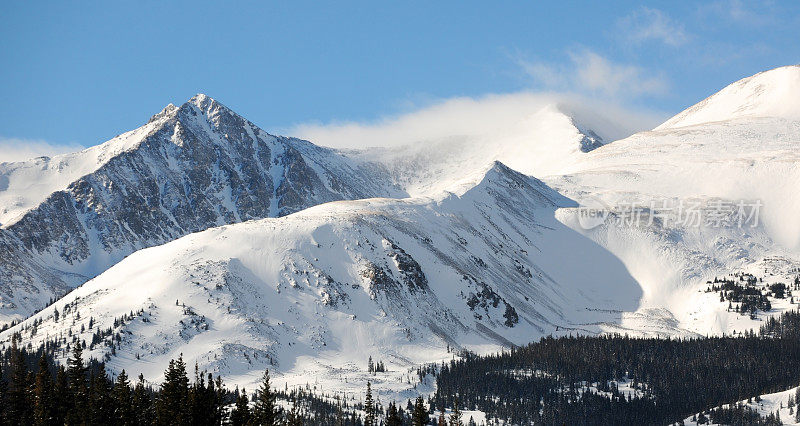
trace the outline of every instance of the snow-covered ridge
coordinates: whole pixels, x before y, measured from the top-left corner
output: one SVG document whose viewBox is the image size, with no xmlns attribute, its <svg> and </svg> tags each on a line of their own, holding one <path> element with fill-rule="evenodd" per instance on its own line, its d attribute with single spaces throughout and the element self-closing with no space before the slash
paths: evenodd
<svg viewBox="0 0 800 426">
<path fill-rule="evenodd" d="M 790 65 L 762 72 L 735 82 L 675 116 L 656 128 L 656 130 L 662 130 L 735 119 L 761 117 L 783 118 L 793 120 L 800 120 L 800 65 Z"/>
<path fill-rule="evenodd" d="M 20 162 L 0 163 L 0 226 L 6 227 L 18 220 L 24 213 L 42 202 L 52 193 L 64 189 L 72 182 L 83 176 L 95 171 L 114 157 L 134 147 L 147 135 L 159 126 L 167 117 L 162 113 L 140 128 L 122 134 L 102 144 L 94 146 L 78 152 L 46 157 L 39 157 Z"/>
<path fill-rule="evenodd" d="M 23 214 L 41 203 L 54 192 L 66 189 L 72 182 L 99 169 L 109 161 L 122 153 L 136 149 L 149 136 L 170 120 L 174 120 L 179 108 L 170 103 L 160 112 L 152 116 L 146 124 L 136 129 L 119 135 L 105 142 L 77 152 L 58 155 L 51 157 L 39 157 L 24 161 L 7 163 L 0 163 L 0 226 L 7 227 L 20 219 Z M 197 94 L 184 104 L 184 108 L 190 105 L 200 108 L 205 107 L 208 113 L 213 114 L 215 110 L 223 109 L 230 114 L 226 107 L 203 94 Z"/>
<path fill-rule="evenodd" d="M 197 95 L 179 107 L 168 106 L 142 127 L 94 148 L 64 156 L 3 165 L 8 173 L 4 197 L 20 197 L 24 186 L 38 186 L 16 211 L 24 211 L 0 229 L 0 321 L 29 314 L 48 300 L 96 275 L 134 251 L 169 241 L 186 234 L 211 227 L 252 219 L 285 215 L 323 202 L 379 196 L 406 196 L 403 191 L 391 183 L 380 165 L 356 162 L 333 151 L 301 140 L 270 135 L 207 96 Z"/>
<path fill-rule="evenodd" d="M 5 345 L 16 330 L 33 345 L 52 340 L 62 348 L 75 339 L 86 340 L 92 357 L 107 359 L 112 370 L 142 371 L 149 380 L 158 380 L 164 361 L 181 353 L 186 361 L 222 374 L 228 383 L 251 384 L 266 366 L 278 374 L 280 382 L 303 383 L 311 374 L 318 380 L 347 387 L 342 377 L 357 377 L 364 369 L 367 356 L 383 360 L 392 372 L 406 371 L 421 363 L 447 358 L 446 345 L 481 351 L 527 342 L 542 335 L 580 330 L 597 333 L 619 320 L 620 312 L 635 309 L 641 292 L 622 264 L 598 245 L 557 221 L 553 215 L 558 207 L 574 205 L 538 181 L 495 162 L 472 189 L 460 195 L 444 193 L 442 198 L 377 198 L 321 204 L 287 216 L 223 226 L 186 236 L 163 245 L 138 251 L 25 322 L 0 336 Z M 392 377 L 383 387 L 405 388 Z"/>
</svg>

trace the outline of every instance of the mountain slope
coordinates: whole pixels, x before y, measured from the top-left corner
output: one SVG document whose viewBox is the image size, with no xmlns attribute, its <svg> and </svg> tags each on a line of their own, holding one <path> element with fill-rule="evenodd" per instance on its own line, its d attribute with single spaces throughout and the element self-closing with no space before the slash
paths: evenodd
<svg viewBox="0 0 800 426">
<path fill-rule="evenodd" d="M 228 383 L 248 384 L 258 379 L 259 371 L 269 365 L 284 382 L 301 383 L 311 375 L 318 381 L 343 387 L 358 386 L 353 379 L 364 374 L 368 355 L 385 361 L 391 373 L 370 380 L 401 390 L 407 387 L 401 378 L 417 364 L 447 358 L 446 345 L 483 351 L 513 344 L 523 344 L 542 335 L 575 331 L 600 332 L 619 320 L 619 312 L 636 309 L 641 290 L 622 265 L 599 246 L 554 219 L 556 208 L 575 205 L 538 181 L 495 162 L 465 193 L 433 199 L 372 199 L 322 204 L 279 219 L 266 219 L 210 229 L 132 255 L 2 336 L 5 345 L 16 330 L 29 343 L 52 342 L 63 350 L 77 339 L 86 340 L 92 356 L 106 359 L 113 370 L 143 371 L 150 380 L 158 380 L 165 361 L 182 353 L 186 361 L 222 374 Z"/>
<path fill-rule="evenodd" d="M 269 135 L 209 97 L 198 95 L 179 107 L 168 106 L 143 127 L 80 153 L 22 163 L 4 164 L 2 171 L 8 183 L 2 193 L 6 199 L 21 198 L 17 207 L 6 212 L 7 217 L 17 214 L 0 228 L 0 319 L 29 314 L 49 299 L 94 276 L 136 250 L 166 242 L 184 235 L 211 227 L 257 218 L 286 215 L 320 203 L 377 196 L 404 196 L 404 192 L 389 182 L 380 166 L 357 163 L 331 150 L 300 140 Z M 23 182 L 40 181 L 45 182 L 27 196 L 18 195 L 27 191 Z"/>
<path fill-rule="evenodd" d="M 764 117 L 781 118 L 793 120 L 800 120 L 800 99 L 798 95 L 800 91 L 800 65 L 792 65 L 765 71 L 743 79 L 731 84 L 718 92 L 678 114 L 661 125 L 656 130 L 661 130 L 743 118 Z"/>
<path fill-rule="evenodd" d="M 734 330 L 757 328 L 759 322 L 726 310 L 727 305 L 702 295 L 707 280 L 739 271 L 760 270 L 790 281 L 794 279 L 791 271 L 800 265 L 800 195 L 800 104 L 783 101 L 800 98 L 800 67 L 785 67 L 762 73 L 734 84 L 675 117 L 653 131 L 642 132 L 592 151 L 558 175 L 542 177 L 549 185 L 586 207 L 612 212 L 603 223 L 584 221 L 586 210 L 565 209 L 558 213 L 561 220 L 603 245 L 623 261 L 643 288 L 643 309 L 660 310 L 668 320 L 701 334 L 730 333 Z M 638 224 L 621 224 L 618 218 L 638 207 L 645 220 Z M 738 227 L 737 216 L 742 208 L 746 216 L 755 213 L 752 220 Z M 640 311 L 629 315 L 631 320 L 641 324 Z M 650 210 L 658 220 L 647 221 Z M 713 222 L 721 213 L 725 220 Z M 764 315 L 778 313 L 785 306 Z M 722 106 L 734 108 L 726 112 Z M 655 320 L 648 316 L 644 322 Z"/>
</svg>

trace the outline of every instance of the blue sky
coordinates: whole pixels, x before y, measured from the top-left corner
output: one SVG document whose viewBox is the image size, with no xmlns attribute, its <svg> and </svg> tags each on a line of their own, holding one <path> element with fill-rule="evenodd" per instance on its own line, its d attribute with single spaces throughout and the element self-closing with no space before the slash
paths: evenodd
<svg viewBox="0 0 800 426">
<path fill-rule="evenodd" d="M 96 144 L 140 125 L 169 102 L 180 104 L 199 91 L 214 97 L 268 131 L 288 131 L 308 123 L 376 122 L 453 98 L 543 91 L 576 93 L 586 97 L 664 115 L 672 114 L 738 79 L 766 69 L 800 62 L 800 2 L 647 2 L 475 2 L 205 2 L 201 1 L 71 2 L 4 1 L 0 8 L 0 150 L 40 146 L 44 151 Z"/>
</svg>

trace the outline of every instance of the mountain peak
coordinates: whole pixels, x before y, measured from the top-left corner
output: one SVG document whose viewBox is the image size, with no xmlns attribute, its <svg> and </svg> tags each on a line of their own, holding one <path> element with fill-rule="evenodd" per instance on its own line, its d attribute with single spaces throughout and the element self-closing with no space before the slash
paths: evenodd
<svg viewBox="0 0 800 426">
<path fill-rule="evenodd" d="M 675 128 L 707 123 L 744 118 L 769 117 L 800 120 L 800 65 L 790 65 L 762 72 L 735 82 L 700 102 L 688 108 L 667 121 L 656 128 L 657 130 Z"/>
<path fill-rule="evenodd" d="M 494 160 L 481 171 L 475 173 L 470 177 L 463 180 L 458 187 L 454 187 L 453 195 L 462 200 L 485 202 L 491 204 L 506 203 L 510 200 L 531 207 L 570 207 L 574 205 L 573 201 L 563 196 L 540 180 L 513 169 L 500 161 Z"/>
<path fill-rule="evenodd" d="M 223 111 L 230 114 L 236 115 L 235 113 L 214 99 L 202 93 L 198 93 L 185 102 L 179 107 L 175 106 L 174 104 L 170 103 L 161 111 L 150 118 L 147 124 L 175 115 L 181 111 L 194 110 L 206 116 L 210 116 Z"/>
<path fill-rule="evenodd" d="M 188 100 L 183 106 L 195 106 L 199 111 L 208 116 L 213 115 L 216 113 L 223 112 L 229 114 L 238 115 L 215 99 L 202 93 L 198 93 Z"/>
<path fill-rule="evenodd" d="M 198 93 L 188 100 L 187 103 L 193 104 L 199 108 L 204 108 L 210 105 L 219 103 L 216 100 L 202 93 Z"/>
</svg>

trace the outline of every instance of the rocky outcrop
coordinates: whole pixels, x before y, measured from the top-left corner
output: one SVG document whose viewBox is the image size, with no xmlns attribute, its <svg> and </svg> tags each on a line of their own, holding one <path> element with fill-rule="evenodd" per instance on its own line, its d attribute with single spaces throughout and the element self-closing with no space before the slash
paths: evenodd
<svg viewBox="0 0 800 426">
<path fill-rule="evenodd" d="M 134 251 L 167 242 L 184 235 L 216 226 L 260 218 L 282 216 L 325 202 L 381 196 L 401 196 L 406 195 L 390 183 L 380 165 L 354 162 L 336 152 L 301 140 L 270 135 L 209 97 L 198 95 L 179 107 L 169 106 L 150 120 L 152 130 L 92 172 L 70 183 L 66 189 L 55 192 L 16 221 L 0 229 L 0 320 L 28 315 L 54 297 L 98 274 Z"/>
</svg>

